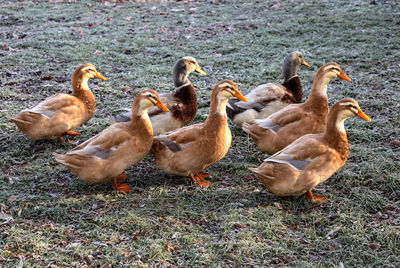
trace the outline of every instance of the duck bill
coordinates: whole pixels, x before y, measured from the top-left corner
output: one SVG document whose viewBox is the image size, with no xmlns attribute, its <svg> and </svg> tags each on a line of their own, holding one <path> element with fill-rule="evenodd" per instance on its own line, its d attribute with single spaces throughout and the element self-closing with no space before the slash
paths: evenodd
<svg viewBox="0 0 400 268">
<path fill-rule="evenodd" d="M 242 101 L 247 102 L 248 102 L 248 99 L 242 95 L 238 90 L 233 96 Z"/>
<path fill-rule="evenodd" d="M 307 66 L 305 67 L 309 67 L 309 65 L 304 59 L 301 64 Z"/>
<path fill-rule="evenodd" d="M 168 112 L 169 111 L 167 107 L 159 100 L 158 101 L 156 104 L 156 106 L 160 109 L 165 112 Z"/>
<path fill-rule="evenodd" d="M 347 81 L 351 81 L 351 80 L 345 73 L 341 72 L 340 73 L 338 77 Z"/>
<path fill-rule="evenodd" d="M 99 73 L 97 71 L 95 77 L 101 79 L 102 80 L 106 80 L 106 78 Z"/>
<path fill-rule="evenodd" d="M 371 120 L 359 107 L 358 109 L 358 113 L 356 115 L 366 121 L 371 121 Z"/>
<path fill-rule="evenodd" d="M 203 70 L 199 67 L 198 67 L 194 70 L 197 72 L 205 76 L 207 75 L 204 70 Z"/>
</svg>

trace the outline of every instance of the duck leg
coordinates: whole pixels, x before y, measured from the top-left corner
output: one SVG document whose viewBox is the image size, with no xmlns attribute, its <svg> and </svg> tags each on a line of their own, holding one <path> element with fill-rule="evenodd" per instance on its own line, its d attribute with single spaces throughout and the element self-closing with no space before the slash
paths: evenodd
<svg viewBox="0 0 400 268">
<path fill-rule="evenodd" d="M 310 191 L 312 190 L 308 190 L 307 192 L 307 196 L 311 201 L 315 202 L 315 201 L 319 202 L 323 202 L 327 200 L 327 199 L 322 196 L 313 196 L 312 192 Z"/>
<path fill-rule="evenodd" d="M 114 190 L 120 191 L 124 193 L 131 191 L 131 190 L 128 184 L 122 184 L 119 182 L 125 181 L 128 177 L 128 176 L 124 174 L 120 174 L 120 175 L 113 179 L 112 186 Z"/>
<path fill-rule="evenodd" d="M 205 174 L 197 173 L 197 172 L 189 175 L 191 179 L 192 179 L 194 183 L 202 187 L 206 187 L 211 184 L 211 183 L 204 180 L 204 178 L 208 177 L 210 175 L 206 173 Z"/>
<path fill-rule="evenodd" d="M 58 138 L 58 142 L 61 143 L 65 142 L 64 141 L 63 136 L 62 138 L 62 133 Z"/>
</svg>

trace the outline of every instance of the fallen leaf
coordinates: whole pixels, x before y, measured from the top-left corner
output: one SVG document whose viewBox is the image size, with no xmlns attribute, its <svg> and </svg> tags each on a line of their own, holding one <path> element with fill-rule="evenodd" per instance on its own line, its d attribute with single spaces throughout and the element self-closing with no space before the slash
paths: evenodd
<svg viewBox="0 0 400 268">
<path fill-rule="evenodd" d="M 174 251 L 179 250 L 179 248 L 169 244 L 165 244 L 165 249 L 170 252 L 170 251 Z"/>
<path fill-rule="evenodd" d="M 243 225 L 239 223 L 234 223 L 233 226 L 236 230 L 237 229 L 243 228 Z"/>
<path fill-rule="evenodd" d="M 168 12 L 160 12 L 159 15 L 168 15 Z"/>
<path fill-rule="evenodd" d="M 113 18 L 107 17 L 107 21 L 111 21 L 112 19 Z"/>
<path fill-rule="evenodd" d="M 8 50 L 8 45 L 7 44 L 3 44 L 2 46 L 2 50 Z"/>
<path fill-rule="evenodd" d="M 393 140 L 388 144 L 392 147 L 399 147 L 400 145 L 400 141 L 398 140 Z"/>
<path fill-rule="evenodd" d="M 121 88 L 122 93 L 123 92 L 127 92 L 131 90 L 132 90 L 132 88 L 128 86 L 125 86 Z"/>
<path fill-rule="evenodd" d="M 54 78 L 50 75 L 45 75 L 47 76 L 42 77 L 42 80 L 50 80 Z"/>
<path fill-rule="evenodd" d="M 373 249 L 371 250 L 376 250 L 380 248 L 380 245 L 379 244 L 374 242 L 374 243 L 369 244 L 369 248 Z"/>
</svg>

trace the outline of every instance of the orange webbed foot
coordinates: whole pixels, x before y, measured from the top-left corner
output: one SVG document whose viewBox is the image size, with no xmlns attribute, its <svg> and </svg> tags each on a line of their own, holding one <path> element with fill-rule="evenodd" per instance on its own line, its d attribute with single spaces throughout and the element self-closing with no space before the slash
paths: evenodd
<svg viewBox="0 0 400 268">
<path fill-rule="evenodd" d="M 130 192 L 131 190 L 128 184 L 122 184 L 119 182 L 124 181 L 128 178 L 128 176 L 124 174 L 120 174 L 119 176 L 113 179 L 112 185 L 113 189 L 124 193 Z"/>
<path fill-rule="evenodd" d="M 190 176 L 194 183 L 201 187 L 206 187 L 211 184 L 211 183 L 204 180 L 204 178 L 208 177 L 210 175 L 206 173 L 205 174 L 195 173 L 191 174 L 190 175 Z"/>
<path fill-rule="evenodd" d="M 307 197 L 313 202 L 324 202 L 328 200 L 325 197 L 321 196 L 313 196 L 312 192 L 310 191 L 312 190 L 308 190 L 307 193 Z"/>
<path fill-rule="evenodd" d="M 73 130 L 67 130 L 64 134 L 64 135 L 77 136 L 82 135 L 80 133 L 72 131 Z"/>
</svg>

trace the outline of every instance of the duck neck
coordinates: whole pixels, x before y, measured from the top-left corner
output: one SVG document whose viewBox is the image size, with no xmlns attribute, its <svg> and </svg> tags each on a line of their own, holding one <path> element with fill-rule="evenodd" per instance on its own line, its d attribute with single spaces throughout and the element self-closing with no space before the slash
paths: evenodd
<svg viewBox="0 0 400 268">
<path fill-rule="evenodd" d="M 306 109 L 312 107 L 316 110 L 323 111 L 326 115 L 328 111 L 328 105 L 327 86 L 328 84 L 331 80 L 331 78 L 324 77 L 320 77 L 319 78 L 318 73 L 314 79 L 314 80 L 311 91 L 309 96 L 304 104 L 306 108 Z"/>
<path fill-rule="evenodd" d="M 213 96 L 212 101 L 211 99 L 209 114 L 205 122 L 206 126 L 212 126 L 210 127 L 215 128 L 218 126 L 224 126 L 224 124 L 227 124 L 226 106 L 229 99 L 217 96 Z"/>
<path fill-rule="evenodd" d="M 332 149 L 333 148 L 338 151 L 343 156 L 347 159 L 348 153 L 348 142 L 346 132 L 344 126 L 344 121 L 347 119 L 339 117 L 337 111 L 332 111 L 332 109 L 328 115 L 327 123 L 324 134 L 324 139 Z"/>
<path fill-rule="evenodd" d="M 173 78 L 175 87 L 178 88 L 182 87 L 182 86 L 190 84 L 190 82 L 188 78 L 188 74 L 189 75 L 186 70 L 178 68 L 174 68 Z"/>
<path fill-rule="evenodd" d="M 135 128 L 135 133 L 138 133 L 138 135 L 147 136 L 153 136 L 153 130 L 150 119 L 147 112 L 149 107 L 144 108 L 139 105 L 133 105 L 132 110 L 132 117 L 130 123 L 131 128 Z"/>
<path fill-rule="evenodd" d="M 183 104 L 193 104 L 197 111 L 197 95 L 194 86 L 189 82 L 188 84 L 184 84 L 179 87 L 177 87 L 175 92 L 173 94 L 175 97 L 180 99 Z"/>
<path fill-rule="evenodd" d="M 82 100 L 86 107 L 88 112 L 91 114 L 94 114 L 96 106 L 96 103 L 95 98 L 88 85 L 88 81 L 89 79 L 85 77 L 77 77 L 79 78 L 72 77 L 72 78 L 71 82 L 73 91 L 72 95 Z"/>
<path fill-rule="evenodd" d="M 285 59 L 283 66 L 283 74 L 284 82 L 288 81 L 289 80 L 295 76 L 297 76 L 297 65 L 295 64 L 291 64 Z"/>
</svg>

